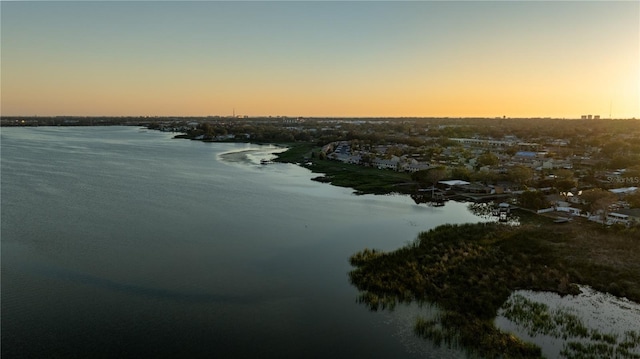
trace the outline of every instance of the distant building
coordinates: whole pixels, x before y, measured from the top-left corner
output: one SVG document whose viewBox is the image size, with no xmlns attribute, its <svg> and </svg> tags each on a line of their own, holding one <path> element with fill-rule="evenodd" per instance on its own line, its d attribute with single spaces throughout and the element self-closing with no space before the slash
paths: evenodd
<svg viewBox="0 0 640 359">
<path fill-rule="evenodd" d="M 396 156 L 392 156 L 392 158 L 387 160 L 387 159 L 376 158 L 371 161 L 373 165 L 379 169 L 387 169 L 398 170 L 399 164 L 400 162 L 398 157 Z"/>
<path fill-rule="evenodd" d="M 640 208 L 635 208 L 631 209 L 621 209 L 616 212 L 627 216 L 628 224 L 631 224 L 640 225 Z"/>
<path fill-rule="evenodd" d="M 437 183 L 450 187 L 470 185 L 471 183 L 467 181 L 461 180 L 442 180 Z"/>
<path fill-rule="evenodd" d="M 510 146 L 515 142 L 513 141 L 490 140 L 486 139 L 464 138 L 449 138 L 449 140 L 465 145 L 485 146 L 492 147 L 503 147 Z"/>
<path fill-rule="evenodd" d="M 628 215 L 619 213 L 612 212 L 612 213 L 607 214 L 606 220 L 606 224 L 610 225 L 615 224 L 622 224 L 628 226 L 630 225 L 630 220 Z"/>
<path fill-rule="evenodd" d="M 536 158 L 538 154 L 536 152 L 528 151 L 518 151 L 517 153 L 516 151 L 515 157 L 524 158 Z"/>
<path fill-rule="evenodd" d="M 301 123 L 305 122 L 305 119 L 302 117 L 292 118 L 284 117 L 284 116 L 281 118 L 282 122 L 282 123 L 289 124 L 294 124 Z"/>
<path fill-rule="evenodd" d="M 412 172 L 416 172 L 422 170 L 426 170 L 432 167 L 430 165 L 429 163 L 414 161 L 416 162 L 410 163 L 408 164 L 404 167 L 405 171 Z"/>
<path fill-rule="evenodd" d="M 619 196 L 622 196 L 633 193 L 638 190 L 638 187 L 634 187 L 617 188 L 611 189 L 609 191 Z"/>
</svg>

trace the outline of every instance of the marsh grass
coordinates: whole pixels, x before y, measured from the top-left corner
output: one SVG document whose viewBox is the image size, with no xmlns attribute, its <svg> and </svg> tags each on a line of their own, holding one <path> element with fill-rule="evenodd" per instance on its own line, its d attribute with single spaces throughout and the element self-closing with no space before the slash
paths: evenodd
<svg viewBox="0 0 640 359">
<path fill-rule="evenodd" d="M 328 160 L 314 160 L 312 165 L 308 167 L 314 172 L 327 174 L 325 175 L 331 179 L 331 184 L 342 187 L 346 187 L 353 188 L 358 194 L 374 194 L 407 193 L 412 193 L 416 189 L 413 187 L 400 186 L 404 184 L 411 182 L 410 174 L 388 170 L 382 170 L 375 168 L 349 164 Z"/>
<path fill-rule="evenodd" d="M 351 264 L 355 267 L 349 274 L 350 280 L 362 293 L 358 300 L 373 310 L 392 308 L 398 302 L 418 301 L 436 303 L 444 313 L 435 320 L 416 320 L 415 333 L 436 342 L 459 345 L 478 356 L 490 358 L 536 358 L 541 356 L 539 349 L 497 329 L 493 323 L 498 311 L 513 291 L 520 289 L 555 292 L 562 295 L 580 293 L 575 283 L 583 284 L 617 295 L 624 293 L 631 300 L 640 301 L 640 270 L 636 259 L 640 249 L 637 232 L 629 231 L 624 235 L 585 223 L 573 223 L 566 225 L 556 225 L 549 221 L 537 218 L 520 226 L 507 226 L 496 223 L 485 223 L 441 226 L 419 235 L 416 241 L 393 252 L 364 251 L 351 256 Z M 557 329 L 547 327 L 547 322 L 540 320 L 534 328 L 551 331 L 563 337 L 588 338 L 597 334 L 591 333 L 571 315 L 557 315 L 553 322 Z M 543 309 L 532 306 L 527 311 L 543 313 Z M 606 334 L 599 334 L 602 340 L 597 343 L 607 344 Z M 578 345 L 566 349 L 568 354 L 575 351 Z M 625 346 L 618 343 L 617 348 L 624 350 Z M 583 233 L 587 233 L 591 236 L 585 240 Z"/>
<path fill-rule="evenodd" d="M 313 151 L 319 148 L 313 144 L 309 143 L 290 143 L 288 144 L 283 144 L 287 147 L 286 151 L 277 153 L 274 161 L 278 162 L 287 163 L 293 163 L 302 162 L 306 159 L 310 159 Z"/>
<path fill-rule="evenodd" d="M 305 166 L 315 173 L 325 174 L 325 178 L 329 180 L 331 184 L 336 186 L 353 188 L 359 194 L 380 194 L 403 193 L 411 193 L 415 192 L 415 186 L 411 181 L 410 174 L 391 170 L 382 170 L 372 167 L 366 167 L 358 165 L 348 164 L 337 161 L 324 159 L 320 159 L 317 154 L 321 148 L 309 143 L 295 143 L 288 145 L 289 149 L 287 151 L 277 154 L 275 161 L 289 163 L 303 162 L 306 158 L 312 165 Z"/>
</svg>

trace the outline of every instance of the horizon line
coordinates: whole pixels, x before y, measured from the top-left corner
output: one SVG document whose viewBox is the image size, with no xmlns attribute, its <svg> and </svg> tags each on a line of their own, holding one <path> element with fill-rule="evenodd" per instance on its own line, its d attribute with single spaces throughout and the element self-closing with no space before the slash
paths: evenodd
<svg viewBox="0 0 640 359">
<path fill-rule="evenodd" d="M 605 117 L 594 115 L 585 115 L 593 117 L 583 119 L 582 115 L 578 117 L 531 116 L 515 116 L 511 117 L 507 116 L 307 116 L 275 115 L 0 115 L 0 119 L 21 117 L 22 118 L 213 118 L 236 119 L 267 118 L 286 118 L 309 119 L 546 119 L 569 120 L 636 120 L 636 117 Z"/>
</svg>

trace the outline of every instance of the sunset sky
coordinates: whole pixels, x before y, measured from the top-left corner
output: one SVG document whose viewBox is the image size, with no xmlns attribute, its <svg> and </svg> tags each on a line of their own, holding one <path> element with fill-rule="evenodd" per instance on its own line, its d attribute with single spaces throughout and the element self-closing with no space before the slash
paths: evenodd
<svg viewBox="0 0 640 359">
<path fill-rule="evenodd" d="M 1 15 L 1 115 L 84 115 L 199 116 L 236 114 L 254 116 L 265 115 L 355 117 L 449 116 L 454 117 L 545 117 L 576 118 L 585 113 L 616 118 L 640 118 L 640 2 L 582 1 L 550 2 L 535 1 L 365 2 L 200 2 L 154 1 L 132 2 L 0 2 Z"/>
</svg>

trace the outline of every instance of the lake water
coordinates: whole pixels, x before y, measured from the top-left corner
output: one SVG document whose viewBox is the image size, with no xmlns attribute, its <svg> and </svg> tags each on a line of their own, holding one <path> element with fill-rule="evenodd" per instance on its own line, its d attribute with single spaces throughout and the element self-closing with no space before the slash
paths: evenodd
<svg viewBox="0 0 640 359">
<path fill-rule="evenodd" d="M 269 157 L 274 147 L 243 144 L 217 144 L 172 139 L 170 134 L 130 127 L 43 127 L 35 128 L 1 128 L 1 225 L 2 255 L 1 310 L 2 357 L 130 357 L 301 358 L 411 358 L 416 357 L 451 358 L 464 356 L 459 351 L 435 347 L 411 334 L 415 311 L 407 306 L 392 313 L 371 313 L 356 302 L 357 292 L 348 282 L 348 256 L 364 248 L 395 249 L 414 239 L 418 233 L 444 223 L 476 222 L 483 219 L 470 213 L 464 203 L 449 202 L 445 207 L 418 206 L 406 196 L 354 196 L 352 190 L 310 181 L 315 175 L 300 166 L 284 164 L 259 165 L 260 159 Z"/>
<path fill-rule="evenodd" d="M 631 331 L 640 334 L 640 304 L 621 298 L 597 291 L 587 286 L 580 286 L 581 294 L 561 296 L 555 293 L 524 290 L 514 291 L 508 301 L 512 301 L 515 296 L 521 296 L 532 302 L 543 304 L 548 307 L 547 313 L 551 316 L 558 312 L 563 312 L 577 317 L 590 333 L 594 330 L 603 335 L 609 335 L 616 338 L 616 343 L 609 346 L 615 350 L 625 339 L 625 333 Z M 531 331 L 529 327 L 508 319 L 504 315 L 504 310 L 500 310 L 495 321 L 496 326 L 502 330 L 513 334 L 525 341 L 534 343 L 540 347 L 545 358 L 553 358 L 568 357 L 561 352 L 567 349 L 567 342 L 578 342 L 585 345 L 604 344 L 587 338 L 582 338 L 570 335 L 566 338 L 559 336 L 538 333 Z M 626 356 L 619 353 L 615 358 L 635 358 L 640 357 L 640 342 L 628 348 L 630 354 Z M 591 356 L 584 355 L 583 357 L 599 357 L 591 352 Z"/>
</svg>

